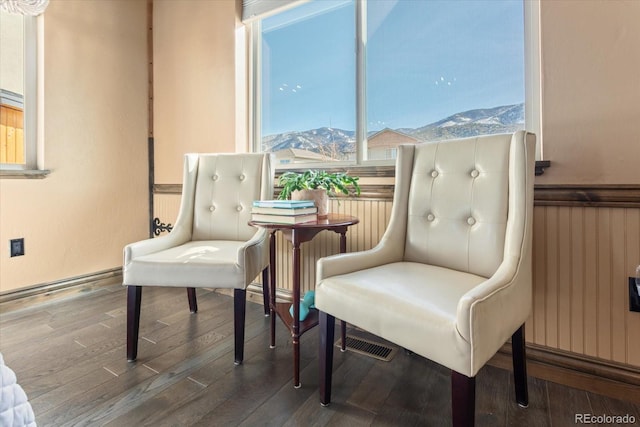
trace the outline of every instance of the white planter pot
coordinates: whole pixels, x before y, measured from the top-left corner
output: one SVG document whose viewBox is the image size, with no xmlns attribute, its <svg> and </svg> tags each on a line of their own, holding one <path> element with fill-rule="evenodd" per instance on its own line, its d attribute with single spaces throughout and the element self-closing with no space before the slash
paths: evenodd
<svg viewBox="0 0 640 427">
<path fill-rule="evenodd" d="M 306 189 L 304 190 L 296 190 L 291 193 L 291 200 L 313 200 L 318 211 L 317 212 L 319 218 L 323 218 L 327 217 L 329 209 L 329 198 L 326 189 L 314 189 L 312 190 Z"/>
</svg>

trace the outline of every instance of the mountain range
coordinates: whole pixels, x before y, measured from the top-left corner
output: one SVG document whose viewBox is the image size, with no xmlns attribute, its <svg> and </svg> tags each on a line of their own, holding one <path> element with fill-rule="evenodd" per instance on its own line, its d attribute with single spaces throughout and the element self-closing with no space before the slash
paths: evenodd
<svg viewBox="0 0 640 427">
<path fill-rule="evenodd" d="M 399 128 L 394 130 L 414 137 L 422 141 L 428 141 L 466 137 L 483 134 L 510 133 L 524 128 L 524 103 L 490 108 L 476 109 L 454 114 L 436 122 L 417 128 Z M 294 131 L 271 135 L 264 137 L 262 143 L 264 150 L 274 152 L 289 148 L 307 150 L 335 158 L 344 158 L 350 153 L 355 152 L 355 132 L 347 130 L 325 127 L 304 131 Z M 370 136 L 378 132 L 369 132 Z"/>
</svg>

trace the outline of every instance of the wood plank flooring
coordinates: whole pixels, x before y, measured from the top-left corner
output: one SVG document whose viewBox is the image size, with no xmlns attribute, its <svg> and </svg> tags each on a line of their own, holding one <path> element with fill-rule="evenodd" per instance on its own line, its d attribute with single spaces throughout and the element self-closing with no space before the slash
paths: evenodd
<svg viewBox="0 0 640 427">
<path fill-rule="evenodd" d="M 391 362 L 384 362 L 351 352 L 335 351 L 332 405 L 321 408 L 318 396 L 317 351 L 317 327 L 301 338 L 301 389 L 292 387 L 292 349 L 289 335 L 278 319 L 276 349 L 269 349 L 269 318 L 264 317 L 262 305 L 247 302 L 245 360 L 242 366 L 233 365 L 233 298 L 208 290 L 198 290 L 199 313 L 190 315 L 185 289 L 143 288 L 138 361 L 128 364 L 125 355 L 126 291 L 118 284 L 99 287 L 88 287 L 53 298 L 37 297 L 0 304 L 0 349 L 7 365 L 14 370 L 32 405 L 39 426 L 444 426 L 450 425 L 450 375 L 448 370 L 417 356 L 399 350 Z M 635 404 L 529 377 L 530 406 L 525 410 L 515 404 L 512 372 L 486 365 L 477 376 L 476 426 L 575 426 L 575 414 L 612 415 L 631 415 L 640 425 L 640 405 Z"/>
</svg>

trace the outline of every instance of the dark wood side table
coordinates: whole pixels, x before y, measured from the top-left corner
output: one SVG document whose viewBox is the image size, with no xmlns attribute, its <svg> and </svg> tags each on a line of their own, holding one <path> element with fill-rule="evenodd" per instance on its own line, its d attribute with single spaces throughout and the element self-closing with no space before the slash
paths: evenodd
<svg viewBox="0 0 640 427">
<path fill-rule="evenodd" d="M 328 230 L 340 234 L 340 253 L 346 253 L 346 233 L 349 227 L 360 222 L 357 217 L 347 215 L 329 214 L 327 218 L 321 218 L 316 221 L 292 225 L 287 224 L 259 222 L 249 221 L 250 225 L 261 227 L 271 230 L 270 241 L 270 294 L 271 332 L 271 348 L 275 347 L 275 314 L 276 312 L 291 333 L 294 353 L 294 388 L 301 387 L 299 376 L 300 366 L 300 336 L 305 332 L 318 324 L 318 312 L 314 309 L 310 310 L 309 314 L 302 323 L 299 319 L 300 283 L 300 245 L 305 242 L 310 241 L 321 231 Z M 292 245 L 292 276 L 293 298 L 293 318 L 288 310 L 292 303 L 276 303 L 276 264 L 275 260 L 276 252 L 276 239 L 275 235 L 277 231 L 281 231 L 283 235 Z M 342 325 L 343 349 L 344 351 L 344 337 L 346 325 L 343 321 Z"/>
</svg>

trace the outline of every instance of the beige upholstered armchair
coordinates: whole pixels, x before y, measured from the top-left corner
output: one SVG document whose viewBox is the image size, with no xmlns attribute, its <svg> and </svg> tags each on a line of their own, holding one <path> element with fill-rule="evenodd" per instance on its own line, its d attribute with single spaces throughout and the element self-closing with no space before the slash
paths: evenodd
<svg viewBox="0 0 640 427">
<path fill-rule="evenodd" d="M 131 244 L 124 248 L 123 284 L 128 287 L 127 317 L 127 359 L 132 362 L 137 356 L 137 352 L 142 286 L 186 287 L 191 312 L 197 312 L 196 287 L 234 289 L 234 312 L 235 364 L 241 364 L 243 359 L 246 288 L 256 276 L 262 272 L 265 314 L 269 314 L 268 283 L 269 248 L 267 230 L 255 228 L 247 225 L 251 218 L 251 207 L 254 200 L 273 198 L 273 171 L 269 154 L 187 154 L 185 158 L 182 196 L 179 214 L 173 229 L 168 235 Z"/>
<path fill-rule="evenodd" d="M 522 407 L 528 404 L 524 342 L 524 324 L 531 311 L 532 291 L 531 246 L 535 135 L 517 131 L 514 135 L 497 135 L 414 145 L 401 146 L 397 158 L 395 191 L 390 222 L 379 244 L 371 250 L 328 257 L 318 260 L 315 305 L 320 311 L 320 398 L 323 405 L 330 403 L 334 328 L 334 318 L 339 318 L 451 369 L 452 373 L 452 412 L 454 425 L 473 425 L 475 404 L 475 375 L 508 339 L 512 337 L 516 400 Z"/>
</svg>

